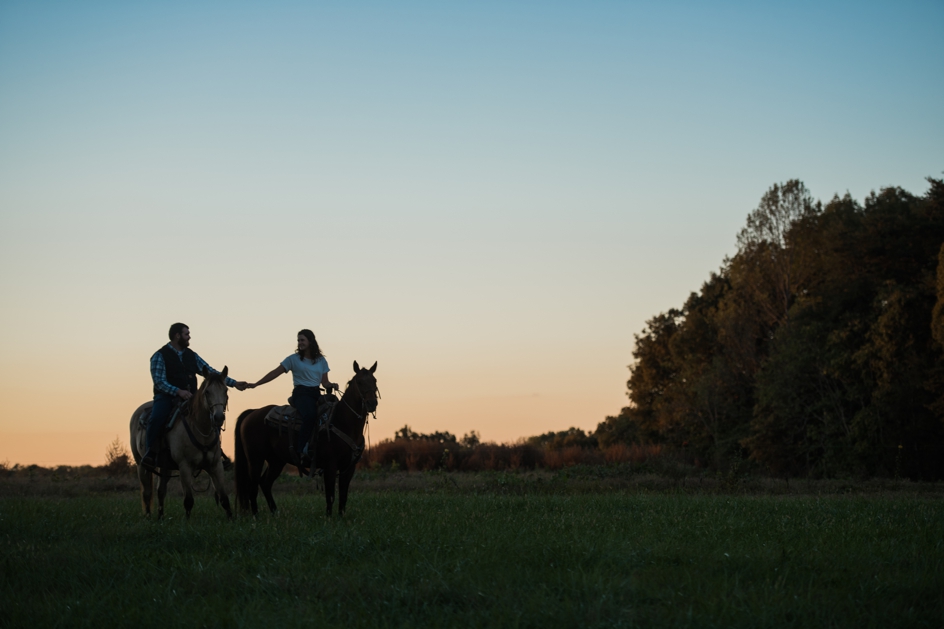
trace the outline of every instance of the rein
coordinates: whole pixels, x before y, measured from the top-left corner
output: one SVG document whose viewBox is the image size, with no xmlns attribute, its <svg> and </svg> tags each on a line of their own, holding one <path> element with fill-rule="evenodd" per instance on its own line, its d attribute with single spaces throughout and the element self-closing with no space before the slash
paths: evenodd
<svg viewBox="0 0 944 629">
<path fill-rule="evenodd" d="M 351 407 L 344 398 L 347 392 L 345 388 L 345 394 L 341 396 L 341 401 L 343 401 L 349 410 L 359 419 L 365 420 L 365 426 L 367 422 L 367 415 L 372 414 L 373 418 L 376 419 L 376 410 L 371 413 L 368 413 L 367 408 L 367 399 L 356 382 L 352 379 L 351 383 L 356 387 L 357 391 L 361 398 L 361 403 L 363 410 L 363 415 L 360 414 Z M 381 399 L 379 388 L 375 386 L 378 400 Z"/>
<path fill-rule="evenodd" d="M 203 452 L 205 455 L 218 446 L 220 442 L 219 439 L 219 432 L 216 433 L 212 442 L 205 444 L 197 440 L 192 431 L 190 424 L 191 422 L 186 419 L 183 422 L 185 430 L 193 445 Z"/>
<path fill-rule="evenodd" d="M 223 425 L 214 428 L 211 418 L 213 409 L 221 406 L 224 413 L 227 407 L 227 402 L 221 402 L 210 404 L 203 390 L 199 390 L 197 395 L 201 404 L 191 403 L 191 414 L 183 419 L 184 428 L 192 444 L 206 455 L 220 445 L 220 434 L 224 429 Z M 196 415 L 201 411 L 200 406 L 205 411 L 210 425 L 210 432 L 204 433 L 196 424 Z M 194 434 L 195 431 L 204 441 L 198 440 Z M 208 444 L 205 440 L 213 438 Z"/>
<path fill-rule="evenodd" d="M 360 387 L 354 379 L 352 379 L 342 395 L 340 400 L 358 420 L 364 420 L 365 427 L 369 427 L 368 415 L 372 414 L 376 420 L 376 410 L 372 412 L 367 412 L 367 399 Z M 347 469 L 358 462 L 364 450 L 364 445 L 358 446 L 354 440 L 335 425 L 330 423 L 329 431 L 339 437 L 352 451 L 352 460 Z M 347 394 L 348 388 L 352 385 L 355 387 L 356 393 L 360 396 L 362 409 L 362 414 L 357 412 L 348 402 L 345 398 Z M 378 400 L 380 397 L 379 388 L 376 388 Z"/>
</svg>

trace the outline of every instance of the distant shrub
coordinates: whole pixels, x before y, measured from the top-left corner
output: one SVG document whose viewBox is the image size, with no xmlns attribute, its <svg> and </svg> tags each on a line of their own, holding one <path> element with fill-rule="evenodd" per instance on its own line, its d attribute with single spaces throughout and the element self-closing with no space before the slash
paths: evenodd
<svg viewBox="0 0 944 629">
<path fill-rule="evenodd" d="M 543 452 L 540 448 L 524 443 L 509 445 L 503 444 L 485 443 L 475 447 L 461 469 L 465 471 L 479 471 L 483 470 L 496 471 L 501 471 L 523 469 L 532 469 L 543 465 Z"/>
<path fill-rule="evenodd" d="M 606 448 L 602 451 L 605 461 L 612 464 L 629 463 L 635 465 L 639 465 L 645 463 L 651 459 L 660 458 L 663 454 L 663 446 L 656 444 L 631 444 L 617 443 Z"/>
<path fill-rule="evenodd" d="M 471 440 L 453 442 L 430 439 L 406 439 L 402 438 L 382 441 L 371 448 L 369 455 L 363 458 L 359 466 L 364 469 L 394 469 L 419 472 L 438 470 L 470 472 L 543 469 L 556 470 L 577 465 L 660 465 L 668 455 L 660 445 L 616 444 L 604 449 L 574 445 L 561 448 L 537 444 L 530 440 L 512 444 L 482 443 Z M 464 445 L 471 442 L 475 445 Z"/>
<path fill-rule="evenodd" d="M 106 456 L 104 468 L 108 476 L 123 476 L 129 474 L 133 465 L 131 456 L 127 449 L 117 436 L 115 440 L 108 445 L 106 449 Z"/>
<path fill-rule="evenodd" d="M 426 434 L 414 432 L 407 424 L 402 429 L 398 430 L 395 434 L 394 440 L 419 441 L 428 441 L 440 443 L 457 443 L 457 438 L 447 431 L 443 432 L 437 432 Z"/>
<path fill-rule="evenodd" d="M 374 446 L 360 464 L 363 469 L 383 469 L 413 471 L 445 470 L 450 471 L 505 471 L 541 469 L 558 470 L 579 465 L 592 466 L 628 464 L 635 466 L 653 462 L 667 456 L 661 445 L 617 444 L 601 450 L 594 444 L 562 446 L 563 439 L 547 439 L 542 443 L 531 438 L 514 444 L 481 443 L 474 432 L 456 441 L 440 439 L 443 433 L 421 436 L 405 427 L 395 439 L 382 441 Z"/>
<path fill-rule="evenodd" d="M 480 436 L 477 431 L 473 430 L 463 436 L 459 443 L 464 446 L 469 448 L 473 448 L 481 443 Z"/>
<path fill-rule="evenodd" d="M 570 446 L 560 449 L 549 449 L 545 454 L 545 466 L 547 469 L 556 470 L 577 465 L 599 465 L 605 462 L 603 454 L 599 449 L 593 448 L 584 448 L 577 446 Z"/>
<path fill-rule="evenodd" d="M 598 447 L 598 441 L 595 436 L 575 427 L 571 427 L 567 431 L 551 432 L 528 438 L 527 443 L 537 446 L 541 446 L 554 451 L 577 447 L 585 449 L 594 449 Z"/>
</svg>

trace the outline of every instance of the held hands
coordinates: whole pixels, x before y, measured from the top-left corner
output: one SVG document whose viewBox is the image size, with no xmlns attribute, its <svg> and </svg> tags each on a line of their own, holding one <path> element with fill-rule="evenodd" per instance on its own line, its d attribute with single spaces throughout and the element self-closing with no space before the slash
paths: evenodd
<svg viewBox="0 0 944 629">
<path fill-rule="evenodd" d="M 239 391 L 243 391 L 247 389 L 248 388 L 252 388 L 250 384 L 244 381 L 239 381 L 233 386 Z"/>
</svg>

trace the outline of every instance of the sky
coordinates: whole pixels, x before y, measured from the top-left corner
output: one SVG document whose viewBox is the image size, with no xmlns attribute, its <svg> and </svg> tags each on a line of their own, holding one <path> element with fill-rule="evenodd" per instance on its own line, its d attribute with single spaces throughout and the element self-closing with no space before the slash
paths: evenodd
<svg viewBox="0 0 944 629">
<path fill-rule="evenodd" d="M 130 414 L 153 395 L 148 363 L 176 320 L 190 325 L 192 350 L 239 380 L 257 380 L 294 351 L 297 330 L 313 329 L 340 384 L 352 377 L 353 362 L 374 363 L 382 400 L 369 428 L 373 444 L 406 425 L 418 432 L 478 433 L 485 441 L 506 442 L 571 427 L 589 430 L 624 406 L 634 338 L 654 315 L 682 304 L 731 254 L 746 217 L 771 185 L 797 177 L 822 201 L 847 193 L 859 200 L 887 185 L 925 194 L 928 177 L 944 176 L 944 5 L 940 2 L 304 2 L 4 2 L 0 13 L 0 464 L 102 464 L 110 441 L 128 442 Z M 231 454 L 235 419 L 244 409 L 285 402 L 293 384 L 289 374 L 249 392 L 231 390 L 224 450 Z"/>
</svg>

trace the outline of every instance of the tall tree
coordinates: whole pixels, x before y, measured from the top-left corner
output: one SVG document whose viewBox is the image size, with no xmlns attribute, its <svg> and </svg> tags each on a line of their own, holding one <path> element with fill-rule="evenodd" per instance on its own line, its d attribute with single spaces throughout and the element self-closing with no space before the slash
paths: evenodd
<svg viewBox="0 0 944 629">
<path fill-rule="evenodd" d="M 799 290 L 809 278 L 810 272 L 808 257 L 799 242 L 796 226 L 802 220 L 814 217 L 821 209 L 802 182 L 794 179 L 782 184 L 774 184 L 763 196 L 757 208 L 748 215 L 746 224 L 737 237 L 738 252 L 732 270 L 732 276 L 739 289 L 754 300 L 764 316 L 766 325 L 775 326 L 784 321 Z"/>
<path fill-rule="evenodd" d="M 738 235 L 738 252 L 682 306 L 652 318 L 636 341 L 628 384 L 630 403 L 618 416 L 606 418 L 595 434 L 601 446 L 617 441 L 654 441 L 720 463 L 742 446 L 755 461 L 777 473 L 827 476 L 842 473 L 903 473 L 915 478 L 944 478 L 944 193 L 944 182 L 932 179 L 929 192 L 921 198 L 894 187 L 870 195 L 861 206 L 848 195 L 834 198 L 825 207 L 813 201 L 802 182 L 794 180 L 771 187 Z"/>
</svg>

